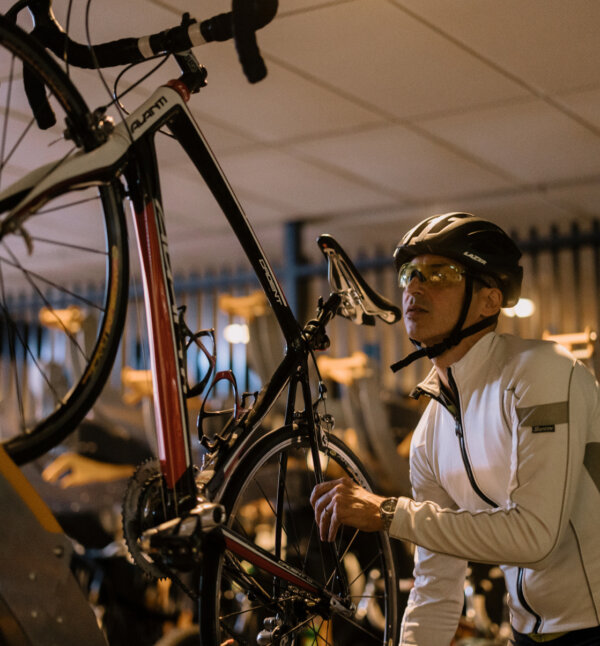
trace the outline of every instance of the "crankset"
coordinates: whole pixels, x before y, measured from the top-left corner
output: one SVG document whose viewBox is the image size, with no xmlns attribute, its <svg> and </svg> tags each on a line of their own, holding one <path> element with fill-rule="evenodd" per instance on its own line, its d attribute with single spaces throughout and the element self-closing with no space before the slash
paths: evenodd
<svg viewBox="0 0 600 646">
<path fill-rule="evenodd" d="M 123 526 L 125 539 L 130 553 L 134 561 L 145 573 L 154 578 L 168 577 L 176 578 L 175 571 L 189 571 L 199 563 L 202 553 L 202 542 L 206 533 L 221 525 L 225 517 L 225 510 L 222 505 L 198 496 L 194 507 L 180 516 L 173 517 L 173 513 L 169 513 L 169 504 L 165 497 L 162 474 L 158 460 L 152 459 L 141 464 L 130 481 L 125 496 L 123 506 Z"/>
<path fill-rule="evenodd" d="M 166 520 L 166 505 L 163 492 L 163 480 L 158 459 L 150 459 L 139 465 L 129 482 L 122 505 L 122 517 L 124 537 L 130 554 L 134 561 L 146 574 L 155 579 L 167 576 L 164 568 L 142 549 L 140 539 L 144 531 L 158 525 Z"/>
</svg>

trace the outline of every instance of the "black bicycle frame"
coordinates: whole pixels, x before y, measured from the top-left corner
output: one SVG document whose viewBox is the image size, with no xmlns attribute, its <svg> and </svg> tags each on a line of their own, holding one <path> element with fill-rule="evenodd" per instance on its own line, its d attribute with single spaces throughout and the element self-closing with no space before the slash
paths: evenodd
<svg viewBox="0 0 600 646">
<path fill-rule="evenodd" d="M 180 81 L 173 81 L 163 88 L 165 95 L 155 94 L 150 107 L 143 112 L 144 124 L 133 116 L 128 119 L 131 135 L 134 140 L 125 172 L 132 200 L 138 245 L 142 261 L 143 278 L 151 351 L 151 362 L 154 385 L 159 457 L 167 488 L 174 493 L 174 514 L 193 504 L 196 492 L 190 442 L 190 435 L 184 400 L 187 389 L 184 350 L 178 345 L 177 325 L 172 273 L 168 252 L 155 148 L 153 139 L 158 130 L 166 124 L 200 173 L 230 224 L 257 276 L 273 310 L 287 345 L 285 355 L 269 382 L 265 384 L 249 412 L 240 420 L 232 437 L 234 446 L 220 458 L 216 479 L 208 490 L 215 491 L 224 477 L 232 470 L 251 443 L 253 432 L 292 379 L 288 404 L 288 423 L 294 408 L 296 386 L 300 382 L 305 408 L 305 419 L 313 453 L 317 478 L 321 479 L 317 442 L 317 430 L 313 416 L 307 364 L 308 344 L 268 260 L 242 208 L 203 135 L 184 103 L 188 96 Z M 182 100 L 173 102 L 171 93 L 165 98 L 169 90 L 175 90 Z M 136 124 L 145 125 L 143 135 L 136 137 Z"/>
</svg>

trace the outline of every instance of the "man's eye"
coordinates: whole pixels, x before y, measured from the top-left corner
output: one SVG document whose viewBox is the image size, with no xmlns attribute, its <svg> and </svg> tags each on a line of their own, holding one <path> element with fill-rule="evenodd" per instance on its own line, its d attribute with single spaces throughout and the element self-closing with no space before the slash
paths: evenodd
<svg viewBox="0 0 600 646">
<path fill-rule="evenodd" d="M 443 273 L 437 272 L 431 274 L 430 279 L 431 282 L 442 282 L 444 279 Z"/>
</svg>

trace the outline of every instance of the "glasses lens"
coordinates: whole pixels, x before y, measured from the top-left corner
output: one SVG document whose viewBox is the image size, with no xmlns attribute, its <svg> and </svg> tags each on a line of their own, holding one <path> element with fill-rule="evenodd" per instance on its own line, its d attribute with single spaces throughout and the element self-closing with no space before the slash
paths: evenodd
<svg viewBox="0 0 600 646">
<path fill-rule="evenodd" d="M 445 287 L 459 282 L 463 279 L 464 271 L 456 266 L 449 264 L 433 264 L 429 265 L 410 262 L 403 264 L 399 271 L 398 280 L 400 288 L 405 289 L 414 278 L 418 278 L 421 283 L 429 282 L 430 286 L 439 287 Z"/>
</svg>

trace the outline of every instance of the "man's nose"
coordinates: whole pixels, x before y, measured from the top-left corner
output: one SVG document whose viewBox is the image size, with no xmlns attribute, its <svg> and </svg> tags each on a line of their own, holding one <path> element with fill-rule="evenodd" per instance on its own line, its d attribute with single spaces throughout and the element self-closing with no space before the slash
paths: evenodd
<svg viewBox="0 0 600 646">
<path fill-rule="evenodd" d="M 419 271 L 415 269 L 410 275 L 409 280 L 405 288 L 405 291 L 412 293 L 423 290 L 423 286 L 426 281 L 425 276 Z"/>
</svg>

